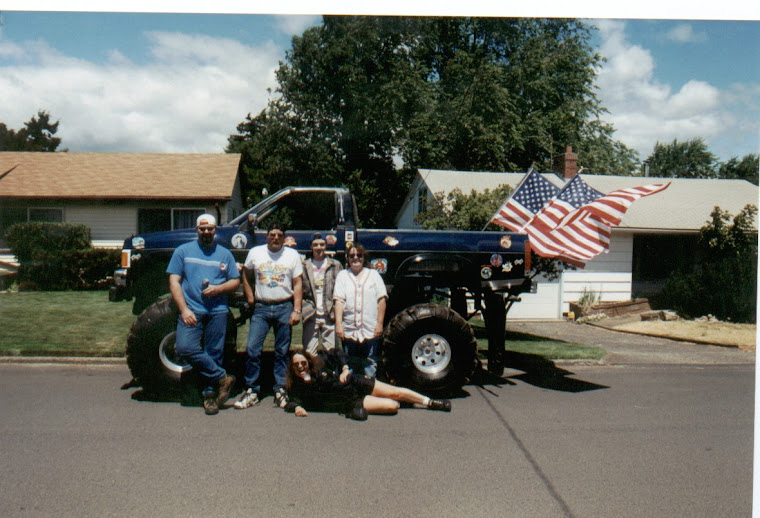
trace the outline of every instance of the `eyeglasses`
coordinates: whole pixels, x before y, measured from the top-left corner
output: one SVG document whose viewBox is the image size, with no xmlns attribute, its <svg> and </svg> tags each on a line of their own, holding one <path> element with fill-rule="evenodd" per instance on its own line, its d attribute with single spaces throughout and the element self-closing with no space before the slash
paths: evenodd
<svg viewBox="0 0 760 518">
<path fill-rule="evenodd" d="M 349 257 L 352 258 L 363 258 L 363 254 L 359 254 L 353 253 L 354 254 L 349 254 Z"/>
<path fill-rule="evenodd" d="M 198 232 L 207 233 L 213 232 L 217 229 L 214 227 L 197 227 Z"/>
<path fill-rule="evenodd" d="M 308 361 L 304 360 L 305 361 L 294 361 L 293 364 L 295 366 L 308 366 Z"/>
</svg>

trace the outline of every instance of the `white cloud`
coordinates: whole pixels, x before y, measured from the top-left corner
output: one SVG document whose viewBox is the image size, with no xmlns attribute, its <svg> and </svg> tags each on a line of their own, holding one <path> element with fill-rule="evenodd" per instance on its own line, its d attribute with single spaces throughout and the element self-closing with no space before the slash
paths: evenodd
<svg viewBox="0 0 760 518">
<path fill-rule="evenodd" d="M 669 40 L 679 43 L 690 43 L 704 41 L 706 37 L 704 33 L 695 33 L 691 24 L 686 23 L 682 23 L 673 27 L 666 35 Z"/>
<path fill-rule="evenodd" d="M 276 24 L 277 29 L 284 33 L 289 35 L 296 34 L 300 34 L 307 28 L 320 22 L 322 18 L 321 16 L 305 15 L 289 15 L 287 16 L 275 16 Z"/>
<path fill-rule="evenodd" d="M 152 60 L 143 65 L 136 65 L 115 49 L 108 51 L 109 59 L 106 64 L 97 64 L 65 56 L 41 41 L 16 44 L 3 43 L 0 49 L 0 98 L 13 101 L 0 104 L 0 120 L 10 128 L 18 129 L 41 109 L 48 111 L 54 120 L 61 120 L 57 135 L 62 138 L 62 146 L 74 151 L 175 152 L 223 152 L 228 137 L 249 112 L 256 114 L 265 107 L 268 97 L 267 88 L 275 86 L 274 73 L 282 52 L 272 44 L 254 48 L 229 39 L 187 34 L 155 32 L 147 34 L 151 47 Z"/>
<path fill-rule="evenodd" d="M 704 81 L 689 80 L 676 91 L 669 85 L 658 81 L 656 75 L 656 63 L 650 51 L 626 40 L 625 23 L 620 21 L 600 20 L 595 22 L 599 28 L 602 41 L 600 52 L 608 60 L 599 71 L 598 79 L 599 93 L 602 103 L 610 112 L 606 117 L 616 128 L 615 138 L 639 152 L 641 158 L 645 159 L 651 153 L 656 142 L 669 142 L 676 138 L 681 141 L 702 136 L 710 145 L 711 139 L 725 138 L 726 132 L 733 130 L 737 117 L 729 109 L 729 95 Z M 723 150 L 715 149 L 716 154 Z"/>
</svg>

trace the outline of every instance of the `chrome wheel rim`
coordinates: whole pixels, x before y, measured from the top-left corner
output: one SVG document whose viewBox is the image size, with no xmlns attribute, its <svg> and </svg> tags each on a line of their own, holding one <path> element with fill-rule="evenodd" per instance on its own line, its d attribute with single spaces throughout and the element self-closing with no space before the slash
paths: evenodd
<svg viewBox="0 0 760 518">
<path fill-rule="evenodd" d="M 411 352 L 413 363 L 418 370 L 427 374 L 435 374 L 441 372 L 448 366 L 451 361 L 451 347 L 448 341 L 442 336 L 435 334 L 425 334 L 416 341 Z"/>
<path fill-rule="evenodd" d="M 179 380 L 182 374 L 191 370 L 193 368 L 181 359 L 180 359 L 175 350 L 176 336 L 176 331 L 166 335 L 162 340 L 159 346 L 159 355 L 162 366 L 168 376 L 174 379 Z"/>
</svg>

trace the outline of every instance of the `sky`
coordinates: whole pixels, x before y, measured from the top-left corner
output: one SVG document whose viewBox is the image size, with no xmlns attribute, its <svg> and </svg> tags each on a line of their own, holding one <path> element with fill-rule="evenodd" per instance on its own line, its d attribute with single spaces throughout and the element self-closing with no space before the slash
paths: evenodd
<svg viewBox="0 0 760 518">
<path fill-rule="evenodd" d="M 291 37 L 320 22 L 318 14 L 301 15 L 77 12 L 25 11 L 2 8 L 5 0 L 0 1 L 0 121 L 16 131 L 42 108 L 60 123 L 57 136 L 63 139 L 61 147 L 73 152 L 223 152 L 229 136 L 248 114 L 259 114 L 276 86 L 274 72 L 290 47 Z M 592 42 L 606 61 L 597 75 L 598 96 L 609 112 L 603 117 L 616 128 L 615 137 L 647 159 L 656 143 L 702 137 L 719 160 L 759 152 L 760 139 L 760 23 L 755 16 L 747 20 L 678 19 L 669 14 L 661 19 L 587 18 L 598 29 Z"/>
</svg>

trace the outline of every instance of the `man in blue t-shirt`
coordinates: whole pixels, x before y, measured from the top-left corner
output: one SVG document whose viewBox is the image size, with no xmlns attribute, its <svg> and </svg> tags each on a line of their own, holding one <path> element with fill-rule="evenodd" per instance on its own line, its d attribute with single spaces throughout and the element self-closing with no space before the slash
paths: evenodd
<svg viewBox="0 0 760 518">
<path fill-rule="evenodd" d="M 215 243 L 216 221 L 213 215 L 203 214 L 197 218 L 196 228 L 199 240 L 180 245 L 174 252 L 167 269 L 171 294 L 180 312 L 176 336 L 176 352 L 200 373 L 204 381 L 202 392 L 205 414 L 216 415 L 228 398 L 235 379 L 222 368 L 227 321 L 227 293 L 234 291 L 240 285 L 240 275 L 232 253 L 226 248 Z"/>
</svg>

